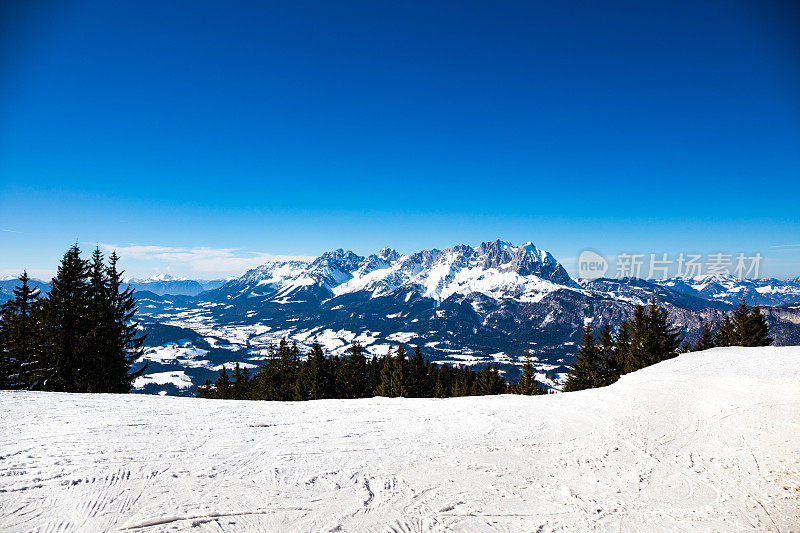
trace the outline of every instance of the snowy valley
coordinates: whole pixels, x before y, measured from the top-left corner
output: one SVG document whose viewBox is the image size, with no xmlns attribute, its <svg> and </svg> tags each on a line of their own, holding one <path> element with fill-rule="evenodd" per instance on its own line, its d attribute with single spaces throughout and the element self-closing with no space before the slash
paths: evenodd
<svg viewBox="0 0 800 533">
<path fill-rule="evenodd" d="M 530 347 L 539 381 L 557 389 L 562 383 L 576 350 L 584 320 L 590 317 L 597 328 L 606 323 L 615 326 L 632 315 L 635 304 L 646 304 L 654 294 L 692 341 L 704 324 L 719 320 L 745 294 L 751 304 L 762 304 L 777 345 L 800 344 L 800 284 L 794 280 L 738 280 L 732 277 L 657 281 L 634 279 L 574 280 L 551 254 L 530 243 L 518 246 L 499 240 L 472 247 L 463 244 L 446 250 L 426 250 L 405 256 L 388 247 L 368 257 L 342 250 L 329 251 L 312 262 L 292 261 L 267 263 L 196 297 L 162 296 L 139 290 L 139 314 L 149 341 L 143 360 L 149 363 L 147 374 L 135 384 L 140 392 L 190 395 L 207 377 L 213 380 L 223 364 L 254 368 L 264 359 L 268 346 L 287 336 L 305 353 L 316 339 L 330 355 L 343 355 L 351 343 L 358 340 L 368 355 L 383 356 L 395 344 L 419 345 L 429 360 L 479 366 L 494 362 L 514 382 L 525 347 Z"/>
</svg>

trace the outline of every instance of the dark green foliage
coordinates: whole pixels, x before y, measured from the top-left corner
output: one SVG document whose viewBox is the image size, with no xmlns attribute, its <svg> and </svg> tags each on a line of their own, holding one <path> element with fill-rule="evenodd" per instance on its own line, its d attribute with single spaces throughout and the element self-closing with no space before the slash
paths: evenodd
<svg viewBox="0 0 800 533">
<path fill-rule="evenodd" d="M 680 329 L 670 323 L 667 311 L 658 306 L 654 297 L 647 310 L 642 306 L 637 306 L 631 319 L 622 323 L 614 338 L 610 327 L 606 325 L 600 330 L 599 345 L 595 340 L 589 325 L 585 326 L 582 338 L 582 345 L 564 388 L 565 392 L 609 385 L 615 382 L 622 373 L 631 372 L 676 356 L 681 351 L 688 350 L 688 345 L 681 343 Z"/>
<path fill-rule="evenodd" d="M 354 342 L 348 350 L 349 354 L 342 362 L 340 367 L 338 383 L 340 388 L 339 397 L 344 398 L 360 398 L 365 397 L 373 391 L 368 385 L 369 375 L 367 371 L 367 364 L 362 347 L 358 342 Z"/>
<path fill-rule="evenodd" d="M 722 347 L 736 345 L 736 334 L 733 323 L 730 318 L 730 316 L 726 314 L 723 319 L 722 323 L 716 328 L 714 339 L 714 345 Z"/>
<path fill-rule="evenodd" d="M 43 338 L 41 328 L 41 300 L 39 300 L 39 290 L 30 288 L 28 275 L 25 271 L 19 278 L 21 285 L 13 289 L 14 297 L 6 302 L 0 309 L 0 388 L 9 389 L 26 388 L 35 382 L 40 372 L 39 363 L 41 359 Z"/>
<path fill-rule="evenodd" d="M 516 384 L 509 388 L 509 392 L 522 395 L 533 395 L 546 394 L 546 388 L 539 385 L 535 378 L 535 371 L 532 364 L 530 354 L 530 350 L 526 348 L 523 361 L 522 370 L 522 374 Z"/>
<path fill-rule="evenodd" d="M 27 273 L 20 277 L 21 285 L 14 290 L 15 297 L 4 305 L 0 313 L 0 382 L 3 387 L 26 388 L 71 392 L 128 392 L 132 382 L 142 372 L 130 373 L 132 363 L 141 356 L 144 336 L 138 334 L 138 324 L 132 320 L 136 311 L 136 300 L 132 289 L 122 282 L 122 272 L 117 269 L 118 257 L 113 253 L 107 268 L 101 250 L 95 249 L 90 262 L 82 260 L 76 244 L 67 251 L 51 284 L 49 296 L 40 300 L 37 292 L 29 287 Z"/>
<path fill-rule="evenodd" d="M 55 276 L 52 281 L 49 295 L 44 306 L 45 326 L 45 354 L 43 359 L 44 373 L 41 387 L 45 390 L 72 392 L 86 392 L 88 383 L 87 376 L 90 371 L 91 360 L 87 354 L 87 342 L 90 331 L 90 323 L 88 317 L 88 265 L 80 256 L 80 249 L 75 244 L 65 254 Z"/>
<path fill-rule="evenodd" d="M 420 347 L 417 345 L 408 363 L 407 390 L 408 397 L 431 397 L 433 394 L 434 383 L 430 381 L 433 376 L 429 374 L 429 368 L 421 353 Z"/>
<path fill-rule="evenodd" d="M 503 394 L 507 392 L 507 385 L 505 381 L 500 375 L 498 367 L 489 363 L 481 371 L 478 375 L 475 387 L 475 391 L 474 395 L 486 395 Z"/>
<path fill-rule="evenodd" d="M 632 321 L 627 325 L 631 335 L 631 342 L 624 359 L 623 371 L 628 373 L 677 356 L 681 341 L 680 329 L 673 326 L 669 323 L 668 312 L 657 305 L 655 298 L 653 298 L 647 311 L 641 306 L 636 307 Z"/>
<path fill-rule="evenodd" d="M 406 378 L 408 364 L 405 349 L 402 345 L 399 345 L 395 356 L 392 362 L 392 370 L 391 381 L 392 391 L 391 396 L 396 397 L 406 397 L 408 394 Z"/>
<path fill-rule="evenodd" d="M 600 331 L 599 340 L 599 368 L 600 380 L 603 386 L 611 384 L 618 380 L 622 372 L 622 364 L 618 352 L 618 344 L 614 339 L 609 324 L 604 324 Z M 624 331 L 627 331 L 627 324 L 625 326 Z"/>
<path fill-rule="evenodd" d="M 602 385 L 600 361 L 600 354 L 593 335 L 590 323 L 587 322 L 584 327 L 582 338 L 582 344 L 575 361 L 569 372 L 564 388 L 565 392 L 577 391 L 597 387 Z"/>
<path fill-rule="evenodd" d="M 315 341 L 310 351 L 306 363 L 302 364 L 298 372 L 298 377 L 294 387 L 294 398 L 297 400 L 311 400 L 327 398 L 331 389 L 329 375 L 329 366 L 321 346 Z"/>
<path fill-rule="evenodd" d="M 775 340 L 769 336 L 769 327 L 766 320 L 759 307 L 755 306 L 751 311 L 747 324 L 747 335 L 745 338 L 745 346 L 768 346 Z"/>
<path fill-rule="evenodd" d="M 100 359 L 102 371 L 96 387 L 97 392 L 128 392 L 134 380 L 145 371 L 146 365 L 134 373 L 129 372 L 135 361 L 141 357 L 146 336 L 139 333 L 138 323 L 133 320 L 137 310 L 134 290 L 122 280 L 123 271 L 118 270 L 117 265 L 119 257 L 112 251 L 106 271 L 105 298 L 106 311 L 103 315 L 107 322 L 104 328 L 103 354 Z"/>
<path fill-rule="evenodd" d="M 393 366 L 394 364 L 394 359 L 390 348 L 386 356 L 380 359 L 380 368 L 379 381 L 375 389 L 375 396 L 393 397 L 395 396 L 394 391 L 395 389 L 392 382 L 392 378 L 394 374 Z"/>
<path fill-rule="evenodd" d="M 771 344 L 773 339 L 769 337 L 769 329 L 765 319 L 761 312 L 759 307 L 749 308 L 744 298 L 733 312 L 732 321 L 732 326 L 731 345 L 740 346 L 767 346 Z"/>
<path fill-rule="evenodd" d="M 711 344 L 708 339 L 710 331 L 706 332 L 707 326 L 701 333 L 701 337 L 693 350 L 705 349 L 715 346 L 745 346 L 750 347 L 771 345 L 773 340 L 769 335 L 769 328 L 765 318 L 758 306 L 750 308 L 743 299 L 733 312 L 725 315 L 721 323 L 717 327 Z M 704 348 L 697 348 L 701 341 Z"/>
<path fill-rule="evenodd" d="M 704 324 L 704 325 L 697 340 L 692 348 L 692 351 L 701 351 L 709 349 L 715 347 L 714 338 L 710 327 L 708 324 Z"/>
<path fill-rule="evenodd" d="M 224 399 L 287 400 L 307 400 L 331 398 L 362 398 L 377 395 L 413 397 L 444 397 L 507 393 L 509 388 L 496 365 L 489 364 L 480 371 L 446 364 L 439 365 L 425 361 L 420 348 L 416 348 L 410 359 L 406 359 L 404 347 L 398 346 L 394 356 L 390 350 L 387 356 L 367 359 L 360 344 L 356 342 L 349 348 L 347 357 L 326 357 L 321 346 L 315 342 L 304 361 L 300 361 L 294 346 L 290 348 L 287 340 L 283 338 L 277 349 L 269 346 L 267 358 L 252 378 L 246 369 L 241 369 L 236 364 L 231 377 L 224 366 L 214 384 L 209 379 L 198 388 L 197 397 Z M 536 386 L 532 367 L 527 371 L 532 383 L 529 394 L 545 394 L 544 388 Z M 292 392 L 291 398 L 286 397 L 287 386 Z"/>
</svg>

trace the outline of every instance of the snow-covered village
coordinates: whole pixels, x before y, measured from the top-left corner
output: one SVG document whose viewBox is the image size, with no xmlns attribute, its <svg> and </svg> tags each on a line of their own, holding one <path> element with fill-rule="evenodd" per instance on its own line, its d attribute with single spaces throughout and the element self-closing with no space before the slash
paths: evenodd
<svg viewBox="0 0 800 533">
<path fill-rule="evenodd" d="M 800 532 L 800 151 L 800 4 L 778 1 L 607 3 L 487 2 L 102 2 L 5 2 L 0 13 L 0 532 L 696 532 Z"/>
</svg>

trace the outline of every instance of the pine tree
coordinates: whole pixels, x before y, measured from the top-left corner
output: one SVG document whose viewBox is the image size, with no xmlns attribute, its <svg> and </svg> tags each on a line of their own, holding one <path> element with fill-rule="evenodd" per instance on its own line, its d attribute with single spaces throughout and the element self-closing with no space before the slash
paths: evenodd
<svg viewBox="0 0 800 533">
<path fill-rule="evenodd" d="M 233 391 L 230 379 L 224 364 L 214 385 L 213 397 L 219 399 L 231 399 L 233 395 Z"/>
<path fill-rule="evenodd" d="M 273 384 L 276 395 L 273 399 L 283 401 L 289 401 L 293 399 L 294 393 L 294 383 L 296 378 L 299 359 L 299 352 L 295 343 L 290 347 L 286 338 L 284 336 L 279 343 L 277 351 L 277 362 L 278 368 L 276 380 Z"/>
<path fill-rule="evenodd" d="M 723 347 L 735 345 L 737 341 L 736 336 L 735 328 L 730 316 L 726 314 L 723 318 L 722 322 L 716 329 L 714 337 L 714 346 Z"/>
<path fill-rule="evenodd" d="M 45 318 L 46 322 L 44 363 L 42 387 L 47 390 L 70 392 L 86 392 L 87 376 L 91 362 L 86 356 L 86 347 L 87 334 L 90 328 L 87 318 L 87 286 L 88 268 L 86 262 L 81 259 L 79 246 L 74 245 L 65 254 L 55 276 L 52 280 L 48 297 L 45 306 Z"/>
<path fill-rule="evenodd" d="M 453 396 L 452 386 L 453 388 L 453 377 L 452 366 L 448 364 L 444 364 L 437 369 L 435 382 L 434 395 L 437 398 L 445 398 Z"/>
<path fill-rule="evenodd" d="M 342 394 L 341 397 L 346 398 L 362 398 L 366 396 L 368 392 L 367 385 L 367 365 L 362 346 L 356 341 L 351 346 L 348 351 L 349 355 L 343 362 L 340 370 Z"/>
<path fill-rule="evenodd" d="M 491 363 L 488 363 L 478 375 L 475 385 L 475 395 L 491 395 L 506 393 L 506 387 L 505 380 L 500 376 L 498 368 Z"/>
<path fill-rule="evenodd" d="M 115 252 L 112 252 L 106 272 L 107 303 L 109 308 L 108 319 L 108 339 L 108 345 L 104 346 L 103 383 L 99 388 L 103 392 L 128 392 L 134 380 L 146 370 L 147 364 L 134 373 L 130 372 L 132 366 L 142 355 L 146 335 L 139 333 L 139 322 L 133 321 L 137 310 L 137 301 L 133 290 L 122 278 L 124 271 L 119 270 L 117 266 L 119 259 Z"/>
<path fill-rule="evenodd" d="M 530 350 L 526 347 L 523 358 L 522 374 L 514 387 L 513 387 L 512 392 L 523 395 L 532 395 L 537 394 L 538 386 L 535 377 L 535 371 L 531 361 Z"/>
<path fill-rule="evenodd" d="M 421 348 L 417 345 L 409 361 L 408 366 L 407 390 L 409 397 L 430 397 L 432 387 L 428 382 L 428 370 L 427 365 L 421 353 Z"/>
<path fill-rule="evenodd" d="M 203 384 L 203 385 L 199 386 L 195 397 L 202 398 L 212 398 L 212 388 L 213 386 L 211 380 L 207 378 Z"/>
<path fill-rule="evenodd" d="M 706 322 L 701 330 L 699 336 L 692 349 L 692 351 L 701 351 L 709 349 L 715 346 L 714 342 L 714 338 L 711 329 Z"/>
<path fill-rule="evenodd" d="M 249 398 L 250 386 L 250 377 L 249 372 L 246 368 L 242 369 L 238 361 L 236 362 L 234 367 L 233 376 L 233 382 L 231 395 L 233 399 L 241 400 Z"/>
<path fill-rule="evenodd" d="M 29 283 L 30 279 L 25 271 L 19 278 L 20 285 L 12 290 L 14 297 L 5 303 L 0 310 L 0 388 L 25 388 L 33 384 L 38 377 L 40 361 L 42 356 L 41 307 L 38 288 L 32 288 Z"/>
<path fill-rule="evenodd" d="M 375 392 L 376 396 L 394 397 L 394 387 L 392 381 L 392 377 L 394 373 L 393 367 L 394 365 L 394 358 L 390 347 L 386 356 L 381 359 L 380 380 Z"/>
<path fill-rule="evenodd" d="M 301 367 L 298 373 L 298 378 L 295 383 L 294 390 L 294 398 L 297 400 L 309 400 L 326 398 L 328 389 L 327 382 L 327 362 L 321 345 L 315 341 L 312 346 L 305 363 Z"/>
<path fill-rule="evenodd" d="M 768 346 L 775 340 L 769 336 L 769 328 L 766 319 L 762 313 L 759 306 L 755 306 L 751 311 L 748 322 L 748 331 L 747 346 Z"/>
<path fill-rule="evenodd" d="M 680 329 L 672 325 L 669 321 L 669 313 L 658 305 L 654 296 L 647 312 L 640 304 L 636 307 L 632 321 L 627 324 L 631 335 L 630 344 L 624 358 L 623 370 L 628 373 L 662 361 L 677 356 L 681 343 Z"/>
<path fill-rule="evenodd" d="M 81 387 L 88 392 L 104 392 L 110 370 L 107 365 L 112 359 L 114 340 L 112 307 L 110 291 L 103 255 L 98 246 L 94 251 L 89 264 L 89 280 L 87 288 L 87 315 L 89 328 L 86 341 L 86 357 L 88 365 L 85 375 L 86 383 Z"/>
<path fill-rule="evenodd" d="M 623 369 L 624 373 L 629 373 L 644 367 L 648 364 L 648 358 L 647 351 L 649 325 L 647 315 L 643 306 L 637 305 L 631 320 L 627 325 L 627 331 L 630 336 L 627 349 L 623 357 Z"/>
<path fill-rule="evenodd" d="M 620 325 L 617 332 L 614 343 L 614 348 L 616 363 L 616 368 L 620 370 L 620 374 L 624 372 L 628 354 L 631 348 L 631 331 L 632 327 L 629 321 L 625 320 Z"/>
<path fill-rule="evenodd" d="M 658 305 L 655 296 L 651 301 L 648 316 L 647 351 L 648 356 L 647 363 L 651 365 L 677 356 L 681 345 L 681 333 L 680 329 L 672 325 L 669 321 L 669 313 Z"/>
<path fill-rule="evenodd" d="M 768 346 L 774 341 L 769 336 L 769 329 L 766 321 L 758 306 L 751 309 L 743 298 L 739 305 L 734 309 L 731 324 L 731 331 L 729 334 L 731 338 L 730 345 L 741 346 Z"/>
<path fill-rule="evenodd" d="M 614 339 L 612 335 L 610 325 L 605 323 L 601 329 L 599 340 L 599 352 L 600 374 L 600 379 L 603 386 L 612 384 L 618 380 L 622 372 L 622 368 L 619 362 Z"/>
<path fill-rule="evenodd" d="M 267 355 L 252 381 L 251 388 L 251 398 L 259 400 L 277 400 L 279 394 L 278 387 L 280 378 L 279 363 L 274 345 L 270 342 L 267 348 Z"/>
<path fill-rule="evenodd" d="M 582 344 L 575 361 L 569 372 L 564 388 L 566 392 L 582 390 L 596 387 L 601 385 L 599 354 L 592 331 L 591 325 L 588 321 L 584 327 L 582 338 Z"/>
<path fill-rule="evenodd" d="M 9 313 L 7 306 L 0 306 L 0 389 L 7 389 L 11 387 L 14 381 L 12 377 L 15 372 L 15 361 L 10 355 L 8 347 L 7 335 L 9 328 L 9 321 L 8 317 Z M 2 294 L 2 289 L 0 289 L 0 294 Z"/>
<path fill-rule="evenodd" d="M 406 382 L 407 366 L 408 363 L 405 350 L 403 346 L 399 345 L 395 356 L 392 362 L 392 373 L 391 380 L 392 392 L 391 397 L 407 397 L 408 394 Z"/>
</svg>

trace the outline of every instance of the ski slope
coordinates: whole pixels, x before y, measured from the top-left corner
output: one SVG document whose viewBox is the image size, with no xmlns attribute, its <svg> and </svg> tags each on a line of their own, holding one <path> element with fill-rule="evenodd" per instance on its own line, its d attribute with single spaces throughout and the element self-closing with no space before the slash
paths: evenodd
<svg viewBox="0 0 800 533">
<path fill-rule="evenodd" d="M 15 392 L 0 392 L 0 531 L 201 531 L 597 531 L 800 531 L 800 347 L 779 348 L 724 348 L 689 354 L 623 377 L 617 384 L 603 389 L 541 397 L 500 396 L 445 399 L 403 399 L 331 400 L 299 403 L 241 402 L 133 395 L 79 395 Z"/>
</svg>

